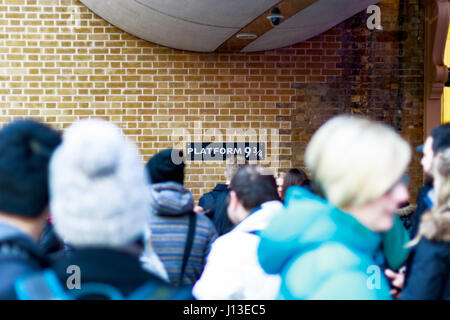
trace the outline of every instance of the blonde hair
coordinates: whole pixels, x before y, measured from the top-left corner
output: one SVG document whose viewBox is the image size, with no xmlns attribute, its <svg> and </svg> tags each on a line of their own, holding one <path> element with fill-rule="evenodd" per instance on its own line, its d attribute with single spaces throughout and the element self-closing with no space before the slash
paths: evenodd
<svg viewBox="0 0 450 320">
<path fill-rule="evenodd" d="M 434 185 L 434 189 L 436 193 L 436 202 L 431 210 L 424 213 L 421 219 L 421 222 L 419 226 L 419 231 L 417 237 L 409 242 L 405 247 L 410 247 L 415 245 L 424 237 L 431 239 L 438 233 L 441 227 L 440 225 L 443 214 L 449 212 L 450 206 L 450 149 L 447 149 L 440 153 L 436 156 L 435 163 L 433 167 Z"/>
<path fill-rule="evenodd" d="M 437 208 L 438 210 L 447 209 L 450 204 L 450 149 L 447 149 L 440 153 L 436 156 L 433 175 L 434 177 L 434 185 L 436 192 Z"/>
<path fill-rule="evenodd" d="M 315 184 L 319 187 L 329 201 L 342 209 L 352 206 L 362 205 L 381 196 L 386 192 L 401 178 L 411 159 L 411 149 L 407 142 L 391 128 L 386 125 L 360 117 L 342 115 L 327 121 L 313 136 L 307 147 L 305 157 L 305 163 L 312 173 Z"/>
</svg>

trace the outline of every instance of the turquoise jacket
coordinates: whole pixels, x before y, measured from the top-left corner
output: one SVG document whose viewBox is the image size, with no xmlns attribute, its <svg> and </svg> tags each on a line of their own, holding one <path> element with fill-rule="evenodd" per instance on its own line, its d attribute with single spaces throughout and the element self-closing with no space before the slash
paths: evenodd
<svg viewBox="0 0 450 320">
<path fill-rule="evenodd" d="M 394 214 L 394 220 L 393 227 L 388 231 L 382 234 L 382 248 L 385 258 L 387 267 L 397 272 L 403 265 L 405 265 L 411 250 L 410 248 L 405 248 L 405 245 L 411 240 L 409 236 L 408 232 L 404 226 L 398 214 Z"/>
<path fill-rule="evenodd" d="M 381 243 L 381 235 L 370 230 L 357 221 L 354 217 L 340 210 L 321 198 L 300 187 L 290 187 L 286 196 L 286 210 L 274 218 L 268 228 L 262 232 L 260 244 L 258 248 L 258 258 L 263 269 L 270 274 L 280 274 L 282 279 L 279 299 L 335 299 L 342 300 L 346 299 L 381 300 L 391 299 L 389 284 L 377 262 L 383 254 L 380 249 Z"/>
</svg>

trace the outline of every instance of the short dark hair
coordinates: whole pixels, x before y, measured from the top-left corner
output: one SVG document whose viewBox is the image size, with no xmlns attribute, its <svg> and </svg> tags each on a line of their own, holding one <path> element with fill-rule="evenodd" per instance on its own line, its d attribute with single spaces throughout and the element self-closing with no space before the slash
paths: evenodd
<svg viewBox="0 0 450 320">
<path fill-rule="evenodd" d="M 433 139 L 432 149 L 434 153 L 435 154 L 436 154 L 448 148 L 450 148 L 450 123 L 446 123 L 438 126 L 433 129 L 430 134 Z"/>
<path fill-rule="evenodd" d="M 295 168 L 293 168 L 288 171 L 284 179 L 282 188 L 281 197 L 284 201 L 285 194 L 289 186 L 304 186 L 309 182 L 308 178 L 306 174 L 303 170 Z"/>
<path fill-rule="evenodd" d="M 240 202 L 246 210 L 252 210 L 258 207 L 265 202 L 275 200 L 280 200 L 277 191 L 277 187 L 275 179 L 272 174 L 267 174 L 266 168 L 258 165 L 249 165 L 240 169 L 233 178 L 230 185 L 230 190 L 235 191 Z"/>
</svg>

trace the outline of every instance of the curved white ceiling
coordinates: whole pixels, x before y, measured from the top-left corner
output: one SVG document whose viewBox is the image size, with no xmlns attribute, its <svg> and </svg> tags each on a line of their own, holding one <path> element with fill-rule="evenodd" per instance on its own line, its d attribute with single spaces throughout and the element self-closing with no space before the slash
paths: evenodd
<svg viewBox="0 0 450 320">
<path fill-rule="evenodd" d="M 102 18 L 119 28 L 142 39 L 169 47 L 184 50 L 202 52 L 212 52 L 247 25 L 278 4 L 281 0 L 81 0 L 81 2 Z M 242 51 L 259 51 L 291 45 L 307 39 L 323 32 L 380 0 L 319 0 L 270 30 L 246 46 Z"/>
<path fill-rule="evenodd" d="M 276 5 L 281 0 L 257 0 L 255 1 L 241 0 L 153 0 L 128 0 L 129 3 L 134 2 L 160 13 L 160 14 L 173 17 L 177 19 L 213 27 L 229 28 L 234 29 L 240 29 L 257 17 L 263 12 Z"/>
<path fill-rule="evenodd" d="M 282 23 L 253 41 L 241 51 L 245 52 L 260 51 L 284 47 L 307 40 L 328 30 L 356 14 L 366 9 L 370 5 L 381 1 L 365 0 L 320 0 L 299 12 Z"/>
</svg>

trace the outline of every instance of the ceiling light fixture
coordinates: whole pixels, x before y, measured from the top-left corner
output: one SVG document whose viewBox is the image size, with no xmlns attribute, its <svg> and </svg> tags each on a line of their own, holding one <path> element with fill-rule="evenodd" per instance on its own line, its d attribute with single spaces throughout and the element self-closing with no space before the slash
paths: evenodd
<svg viewBox="0 0 450 320">
<path fill-rule="evenodd" d="M 257 35 L 250 33 L 241 33 L 236 35 L 236 37 L 239 39 L 256 39 L 257 37 Z"/>
</svg>

